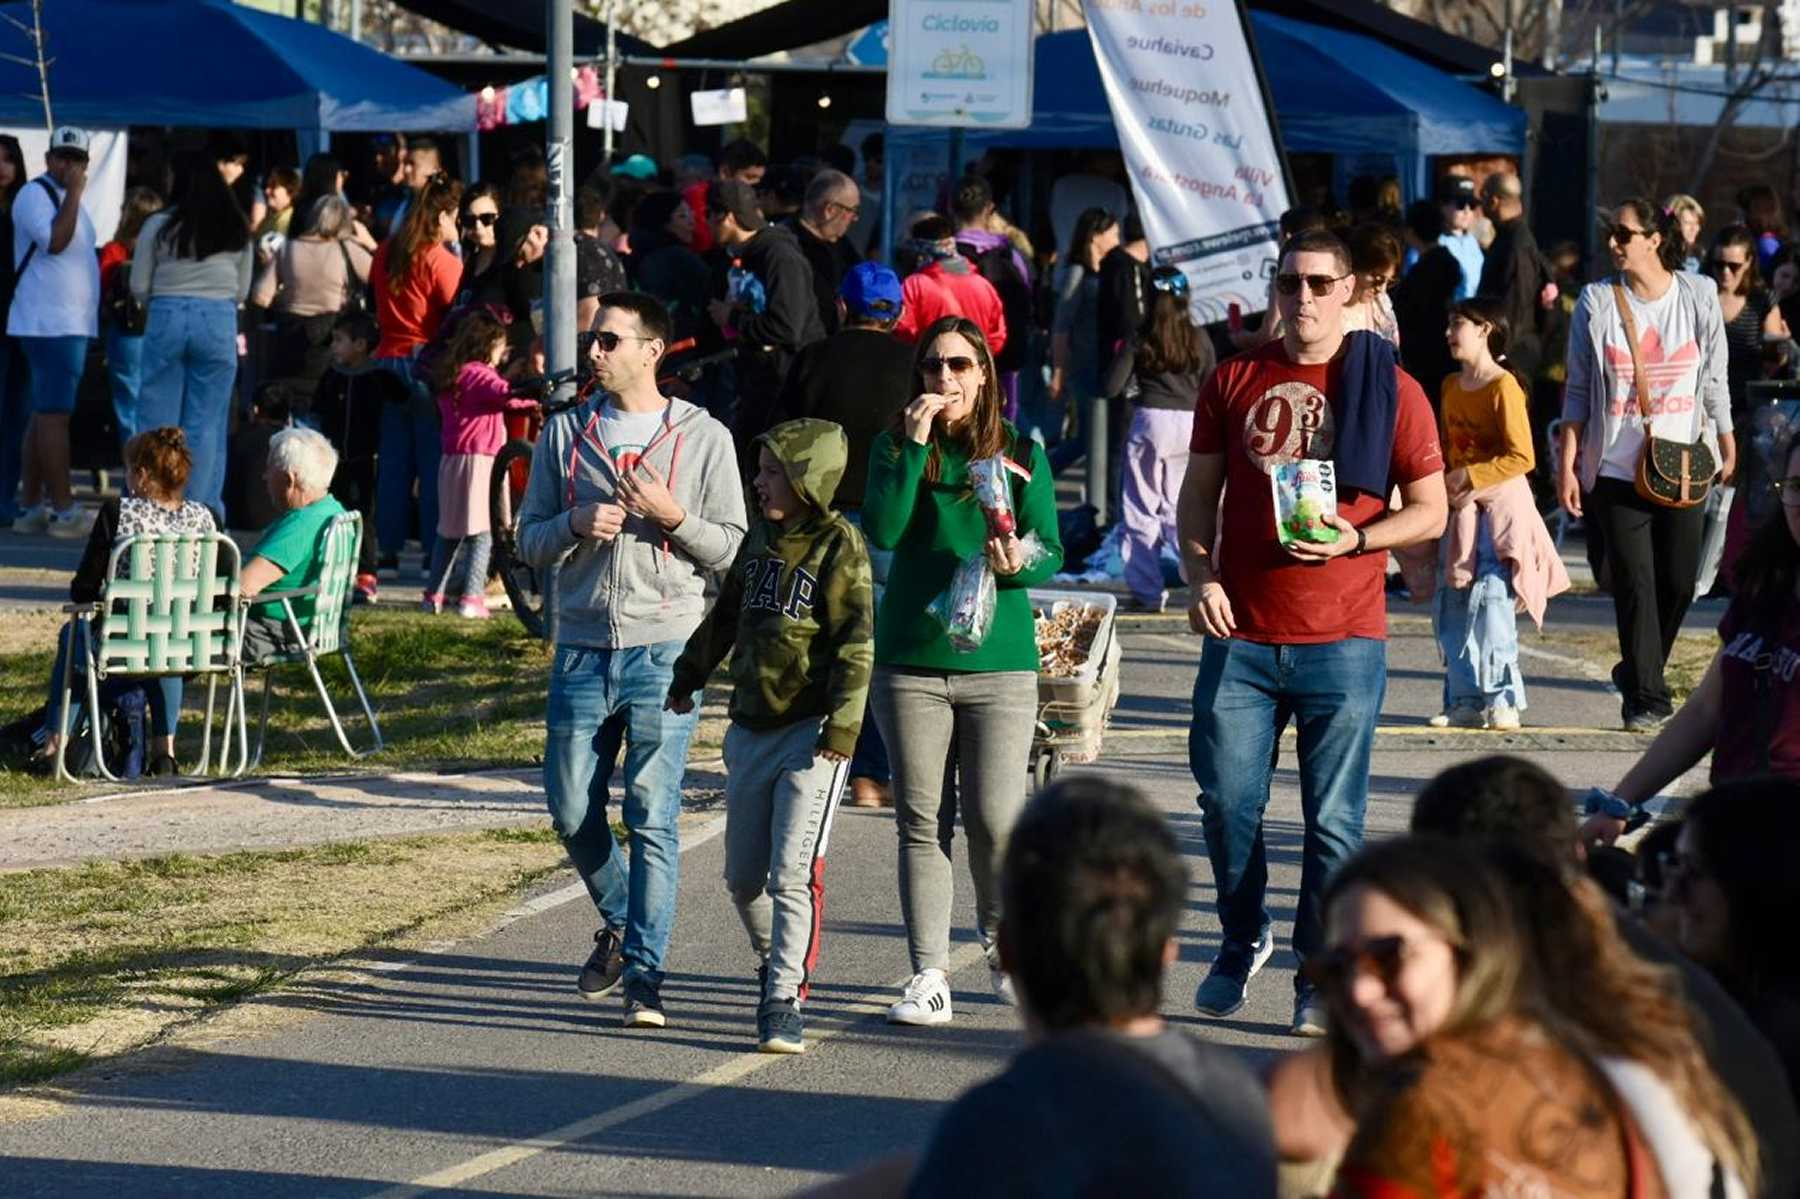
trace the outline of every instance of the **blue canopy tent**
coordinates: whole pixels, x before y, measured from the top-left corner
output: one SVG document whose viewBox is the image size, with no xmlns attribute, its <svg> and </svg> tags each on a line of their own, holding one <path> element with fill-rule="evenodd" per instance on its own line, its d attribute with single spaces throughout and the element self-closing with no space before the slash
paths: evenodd
<svg viewBox="0 0 1800 1199">
<path fill-rule="evenodd" d="M 1527 116 L 1521 111 L 1375 39 L 1262 12 L 1252 12 L 1251 22 L 1284 146 L 1288 151 L 1332 153 L 1341 156 L 1391 156 L 1408 199 L 1430 194 L 1428 158 L 1437 154 L 1523 154 Z M 1118 141 L 1089 36 L 1083 29 L 1040 36 L 1036 43 L 1032 126 L 1022 130 L 967 130 L 963 144 L 972 155 L 988 147 L 1036 149 L 1117 147 Z M 892 143 L 944 138 L 944 131 L 908 127 L 891 132 Z"/>
<path fill-rule="evenodd" d="M 293 128 L 304 132 L 409 130 L 474 131 L 475 98 L 423 71 L 323 27 L 218 0 L 56 0 L 43 6 L 42 19 L 50 59 L 50 93 L 56 122 L 112 128 L 131 124 L 244 128 Z M 0 59 L 0 124 L 40 125 L 44 118 L 35 68 Z M 0 21 L 0 37 L 9 53 L 30 58 L 31 42 L 12 25 Z M 33 19 L 29 2 L 0 4 L 0 13 L 28 27 Z"/>
</svg>

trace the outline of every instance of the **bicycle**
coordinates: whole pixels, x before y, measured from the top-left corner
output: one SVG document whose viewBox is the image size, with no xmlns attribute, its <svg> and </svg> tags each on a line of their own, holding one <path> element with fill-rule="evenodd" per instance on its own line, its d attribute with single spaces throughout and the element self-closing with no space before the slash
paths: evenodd
<svg viewBox="0 0 1800 1199">
<path fill-rule="evenodd" d="M 547 629 L 544 613 L 547 576 L 517 556 L 517 514 L 527 486 L 536 441 L 550 418 L 587 402 L 598 382 L 571 371 L 551 375 L 522 386 L 515 394 L 536 394 L 540 404 L 534 409 L 505 415 L 507 441 L 496 456 L 490 478 L 490 526 L 493 536 L 491 568 L 503 585 L 515 616 L 534 638 L 544 639 Z M 667 394 L 684 396 L 707 367 L 731 357 L 735 351 L 729 349 L 685 362 L 659 377 L 658 386 Z M 572 381 L 579 383 L 573 396 L 556 403 L 549 399 L 559 385 Z M 669 350 L 670 358 L 695 348 L 691 338 L 675 343 Z"/>
</svg>

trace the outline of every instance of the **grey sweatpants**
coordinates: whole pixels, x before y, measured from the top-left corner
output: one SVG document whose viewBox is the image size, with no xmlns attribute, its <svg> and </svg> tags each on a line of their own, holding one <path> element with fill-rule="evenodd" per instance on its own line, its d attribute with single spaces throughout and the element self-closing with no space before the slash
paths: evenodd
<svg viewBox="0 0 1800 1199">
<path fill-rule="evenodd" d="M 979 935 L 991 958 L 1000 915 L 999 873 L 1010 832 L 1027 797 L 1027 778 L 1037 703 L 1036 672 L 940 673 L 879 666 L 874 674 L 869 696 L 891 757 L 899 847 L 899 888 L 913 970 L 947 969 L 953 896 L 952 847 L 954 824 L 945 808 L 953 794 L 967 833 Z M 954 737 L 958 788 L 945 786 Z"/>
<path fill-rule="evenodd" d="M 823 908 L 823 870 L 831 823 L 849 771 L 849 762 L 833 762 L 817 754 L 823 719 L 813 717 L 772 730 L 752 730 L 734 722 L 728 728 L 722 750 L 727 773 L 724 879 L 749 935 L 753 951 L 768 962 L 769 976 L 764 999 L 805 999 L 810 977 L 819 957 Z"/>
</svg>

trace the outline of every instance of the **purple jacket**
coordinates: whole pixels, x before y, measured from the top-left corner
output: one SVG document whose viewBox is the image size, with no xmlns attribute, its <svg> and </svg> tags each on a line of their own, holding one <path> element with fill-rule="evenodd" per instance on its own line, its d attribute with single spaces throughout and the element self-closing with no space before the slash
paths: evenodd
<svg viewBox="0 0 1800 1199">
<path fill-rule="evenodd" d="M 956 233 L 955 239 L 958 243 L 974 247 L 979 255 L 997 247 L 1005 247 L 1011 250 L 1013 261 L 1020 273 L 1021 278 L 1030 286 L 1032 282 L 1032 272 L 1026 259 L 1010 241 L 1003 235 L 976 229 L 963 229 Z"/>
</svg>

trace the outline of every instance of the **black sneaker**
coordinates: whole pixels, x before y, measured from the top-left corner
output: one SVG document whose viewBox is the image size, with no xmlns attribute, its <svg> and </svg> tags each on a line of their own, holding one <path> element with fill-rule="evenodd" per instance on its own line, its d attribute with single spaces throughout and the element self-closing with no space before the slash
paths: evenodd
<svg viewBox="0 0 1800 1199">
<path fill-rule="evenodd" d="M 1229 1016 L 1239 1010 L 1245 1002 L 1248 981 L 1267 963 L 1273 952 L 1272 931 L 1266 926 L 1256 942 L 1248 946 L 1230 940 L 1223 944 L 1208 973 L 1196 992 L 1195 1006 L 1202 1014 L 1215 1017 Z"/>
<path fill-rule="evenodd" d="M 622 938 L 619 932 L 610 928 L 603 928 L 595 934 L 595 947 L 581 970 L 578 982 L 578 990 L 582 997 L 591 1002 L 596 1002 L 612 994 L 617 988 L 623 973 L 623 965 L 621 953 Z"/>
<path fill-rule="evenodd" d="M 772 999 L 761 1004 L 758 1011 L 758 1037 L 760 1052 L 790 1055 L 804 1053 L 803 1021 L 797 1001 L 790 999 Z"/>
<path fill-rule="evenodd" d="M 661 1004 L 658 986 L 640 977 L 635 977 L 625 984 L 625 1011 L 622 1023 L 625 1028 L 662 1028 L 666 1026 L 666 1017 Z"/>
</svg>

